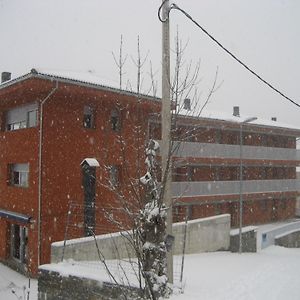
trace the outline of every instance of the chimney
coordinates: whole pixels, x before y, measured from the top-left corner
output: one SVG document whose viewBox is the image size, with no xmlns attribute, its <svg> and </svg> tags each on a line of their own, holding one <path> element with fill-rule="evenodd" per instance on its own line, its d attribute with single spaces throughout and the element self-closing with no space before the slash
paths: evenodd
<svg viewBox="0 0 300 300">
<path fill-rule="evenodd" d="M 239 106 L 234 106 L 233 109 L 233 116 L 240 117 L 240 115 Z"/>
<path fill-rule="evenodd" d="M 189 98 L 185 98 L 184 100 L 184 104 L 183 108 L 190 111 L 191 109 L 191 102 Z"/>
<path fill-rule="evenodd" d="M 271 120 L 273 121 L 277 121 L 277 117 L 272 117 Z"/>
<path fill-rule="evenodd" d="M 11 73 L 9 72 L 2 72 L 1 75 L 1 83 L 3 83 L 7 81 L 11 80 Z"/>
</svg>

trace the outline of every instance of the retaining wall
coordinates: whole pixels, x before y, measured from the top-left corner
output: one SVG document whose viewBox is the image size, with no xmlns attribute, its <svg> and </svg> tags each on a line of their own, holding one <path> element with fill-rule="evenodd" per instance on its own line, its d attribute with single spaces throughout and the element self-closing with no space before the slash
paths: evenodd
<svg viewBox="0 0 300 300">
<path fill-rule="evenodd" d="M 62 276 L 60 273 L 52 271 L 44 270 L 40 268 L 39 270 L 38 289 L 38 300 L 55 300 L 59 299 L 70 300 L 74 300 L 78 299 L 83 300 L 90 300 L 125 299 L 136 299 L 139 292 L 139 290 L 130 287 L 118 286 L 108 282 L 103 282 L 91 279 L 75 276 Z"/>
<path fill-rule="evenodd" d="M 289 248 L 300 248 L 300 230 L 294 230 L 281 235 L 275 237 L 275 245 L 277 245 Z"/>
<path fill-rule="evenodd" d="M 183 253 L 184 237 L 186 233 L 185 254 L 197 253 L 222 250 L 228 250 L 230 245 L 230 214 L 224 214 L 216 216 L 200 219 L 192 220 L 188 222 L 175 223 L 173 226 L 173 234 L 175 238 L 173 247 L 175 255 Z M 72 259 L 77 261 L 96 260 L 100 260 L 94 237 L 87 237 L 66 241 L 65 251 L 64 249 L 64 242 L 56 242 L 51 245 L 51 263 L 61 262 L 64 250 L 64 259 Z M 106 259 L 116 259 L 130 257 L 135 257 L 134 251 L 128 239 L 128 233 L 117 233 L 101 235 L 96 237 L 97 245 L 101 254 Z"/>
<path fill-rule="evenodd" d="M 246 227 L 242 228 L 242 252 L 257 252 L 257 227 L 251 226 Z M 239 252 L 239 229 L 235 229 L 231 231 L 230 236 L 230 251 L 233 252 Z"/>
<path fill-rule="evenodd" d="M 300 231 L 300 221 L 296 221 L 288 224 L 279 226 L 275 228 L 262 232 L 262 238 L 261 245 L 261 249 L 263 249 L 271 245 L 274 245 L 275 243 L 275 237 L 279 235 L 281 235 L 290 231 L 299 229 Z"/>
<path fill-rule="evenodd" d="M 185 253 L 190 254 L 194 253 L 209 252 L 223 250 L 228 250 L 230 245 L 230 214 L 224 214 L 222 215 L 188 221 L 186 225 L 184 222 L 180 223 L 173 224 L 173 234 L 175 237 L 174 254 L 182 254 L 185 232 L 186 234 Z"/>
</svg>

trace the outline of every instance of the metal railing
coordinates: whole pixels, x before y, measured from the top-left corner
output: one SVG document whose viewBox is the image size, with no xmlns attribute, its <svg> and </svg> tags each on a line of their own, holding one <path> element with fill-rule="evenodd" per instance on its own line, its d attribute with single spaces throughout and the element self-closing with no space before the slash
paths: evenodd
<svg viewBox="0 0 300 300">
<path fill-rule="evenodd" d="M 240 146 L 238 145 L 221 144 L 211 143 L 182 142 L 174 142 L 173 146 L 176 150 L 173 156 L 182 157 L 191 157 L 195 158 L 199 157 L 206 158 L 220 158 L 235 159 L 239 159 L 240 155 Z M 293 161 L 300 160 L 300 150 L 288 148 L 265 147 L 261 146 L 251 146 L 243 145 L 243 159 L 278 160 L 291 160 Z"/>
<path fill-rule="evenodd" d="M 239 194 L 240 190 L 240 181 L 207 181 L 203 182 L 172 182 L 172 191 L 173 197 L 182 197 L 210 195 L 220 195 Z M 285 180 L 282 179 L 278 180 L 243 180 L 243 194 L 248 193 L 275 192 L 300 191 L 300 180 L 294 179 L 287 179 Z"/>
</svg>

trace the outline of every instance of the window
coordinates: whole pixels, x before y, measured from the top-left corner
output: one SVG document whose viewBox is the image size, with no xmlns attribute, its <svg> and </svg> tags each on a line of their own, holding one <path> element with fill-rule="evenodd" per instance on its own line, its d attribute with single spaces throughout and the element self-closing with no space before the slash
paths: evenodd
<svg viewBox="0 0 300 300">
<path fill-rule="evenodd" d="M 37 125 L 37 110 L 38 108 L 36 103 L 32 103 L 34 104 L 30 104 L 18 107 L 7 111 L 6 114 L 6 130 L 8 131 L 12 131 L 25 128 L 34 127 Z"/>
<path fill-rule="evenodd" d="M 262 199 L 260 202 L 261 210 L 263 211 L 267 211 L 268 207 L 268 200 L 266 199 Z"/>
<path fill-rule="evenodd" d="M 191 100 L 189 98 L 185 98 L 184 101 L 183 109 L 188 110 L 190 111 L 191 109 Z"/>
<path fill-rule="evenodd" d="M 286 199 L 281 199 L 280 202 L 280 208 L 284 210 L 287 208 Z"/>
<path fill-rule="evenodd" d="M 216 130 L 216 143 L 221 144 L 222 142 L 222 131 L 220 130 Z"/>
<path fill-rule="evenodd" d="M 187 181 L 193 181 L 194 175 L 193 177 L 194 171 L 194 167 L 190 166 L 187 167 L 187 173 L 186 171 L 187 177 Z"/>
<path fill-rule="evenodd" d="M 95 115 L 94 109 L 90 106 L 86 106 L 88 105 L 84 106 L 83 126 L 85 128 L 91 128 L 89 129 L 95 128 L 95 118 L 94 113 Z"/>
<path fill-rule="evenodd" d="M 27 247 L 28 233 L 28 229 L 25 227 L 16 224 L 12 224 L 11 227 L 11 247 L 10 253 L 11 251 L 11 257 L 12 257 L 22 263 L 26 263 L 27 259 Z"/>
<path fill-rule="evenodd" d="M 24 187 L 28 187 L 28 180 L 29 168 L 29 164 L 25 164 L 10 164 L 9 167 L 10 175 L 9 173 L 10 178 L 9 179 L 10 185 Z"/>
<path fill-rule="evenodd" d="M 112 165 L 109 170 L 109 180 L 111 187 L 116 188 L 119 184 L 120 180 L 119 176 L 120 178 L 120 170 L 119 166 L 113 165 Z"/>
<path fill-rule="evenodd" d="M 111 127 L 113 131 L 119 131 L 121 127 L 120 124 L 120 117 L 119 113 L 115 108 L 111 113 Z"/>
<path fill-rule="evenodd" d="M 28 111 L 27 116 L 27 126 L 28 128 L 35 127 L 37 124 L 37 110 L 30 110 L 32 111 Z"/>
</svg>

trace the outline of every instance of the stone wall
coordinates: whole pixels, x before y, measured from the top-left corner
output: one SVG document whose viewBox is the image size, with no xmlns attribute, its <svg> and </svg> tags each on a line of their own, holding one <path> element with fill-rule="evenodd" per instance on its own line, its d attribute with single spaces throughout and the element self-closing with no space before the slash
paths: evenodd
<svg viewBox="0 0 300 300">
<path fill-rule="evenodd" d="M 271 245 L 274 245 L 275 243 L 275 238 L 280 235 L 283 235 L 291 231 L 298 230 L 300 230 L 300 221 L 294 221 L 292 222 L 287 224 L 279 225 L 276 227 L 266 231 L 262 232 L 262 238 L 261 249 L 263 249 Z"/>
<path fill-rule="evenodd" d="M 248 227 L 244 227 L 242 230 L 242 252 L 257 252 L 257 227 L 249 226 Z M 239 252 L 239 229 L 235 229 L 231 231 L 230 236 L 230 251 L 233 252 Z"/>
<path fill-rule="evenodd" d="M 117 286 L 107 282 L 101 282 L 91 279 L 73 276 L 69 276 L 65 277 L 56 272 L 41 269 L 39 270 L 38 289 L 38 300 L 56 300 L 60 299 L 67 300 L 96 300 L 119 299 L 119 300 L 126 299 L 136 296 L 139 291 L 137 289 L 121 286 Z"/>
<path fill-rule="evenodd" d="M 289 248 L 300 248 L 300 230 L 294 230 L 296 231 L 291 231 L 281 235 L 275 237 L 275 245 L 281 246 Z"/>
</svg>

